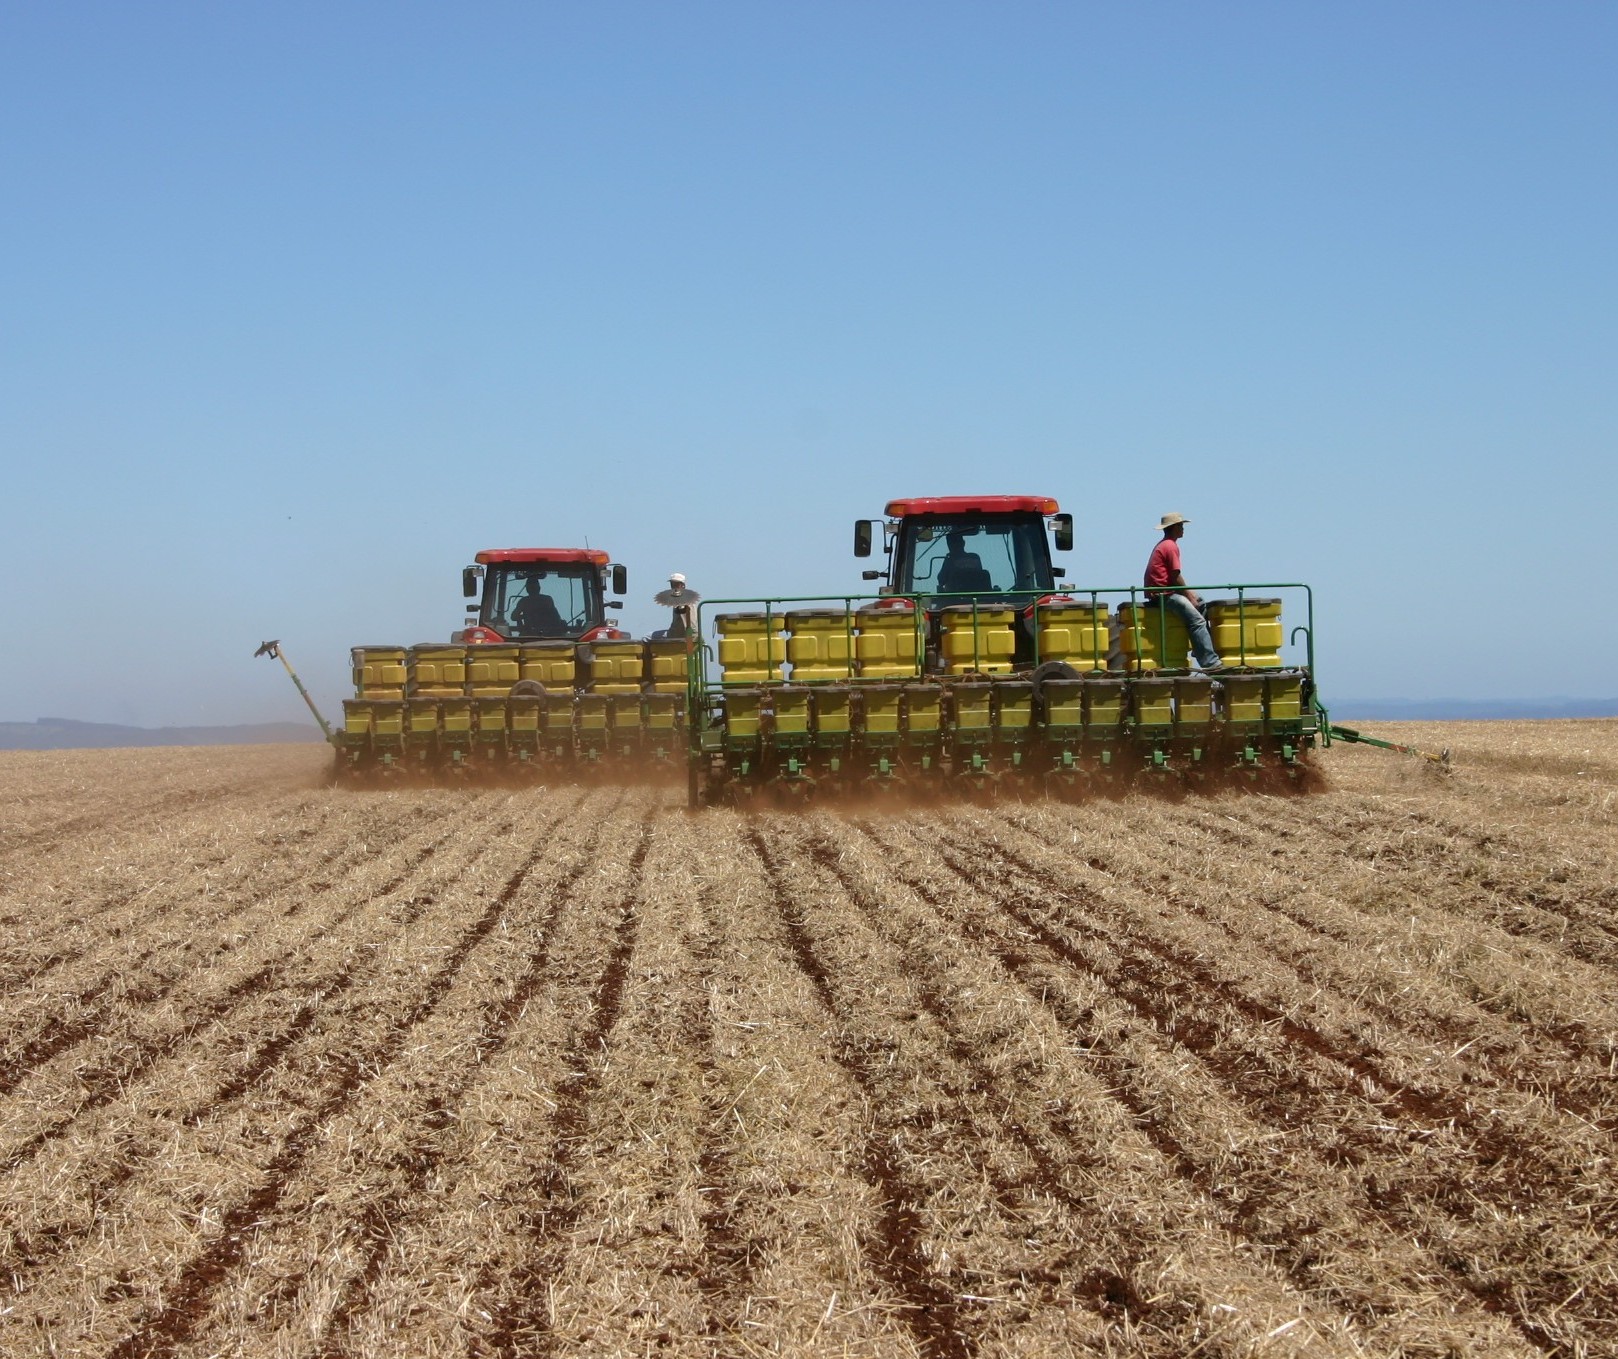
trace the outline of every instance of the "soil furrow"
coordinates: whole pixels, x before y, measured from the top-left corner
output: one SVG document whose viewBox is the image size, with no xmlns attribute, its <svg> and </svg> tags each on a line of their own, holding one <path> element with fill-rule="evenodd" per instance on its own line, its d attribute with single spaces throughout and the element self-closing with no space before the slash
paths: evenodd
<svg viewBox="0 0 1618 1359">
<path fill-rule="evenodd" d="M 713 889 L 705 884 L 699 893 L 700 927 L 695 927 L 687 948 L 699 971 L 692 1000 L 683 1017 L 682 1030 L 689 1050 L 697 1054 L 698 1084 L 704 1092 L 704 1135 L 697 1162 L 703 1206 L 699 1215 L 701 1244 L 686 1268 L 695 1281 L 705 1303 L 704 1331 L 711 1338 L 737 1331 L 737 1306 L 750 1293 L 756 1244 L 740 1225 L 731 1154 L 715 1133 L 728 1116 L 730 1101 L 719 1085 L 715 1030 L 709 1002 L 721 937 Z"/>
<path fill-rule="evenodd" d="M 919 1247 L 927 1232 L 923 1212 L 915 1205 L 916 1194 L 880 1133 L 873 1129 L 856 1157 L 861 1174 L 878 1193 L 877 1239 L 867 1242 L 867 1259 L 902 1301 L 904 1321 L 924 1354 L 932 1359 L 965 1359 L 975 1353 L 973 1309 L 935 1277 Z M 782 880 L 776 851 L 753 826 L 744 837 L 764 870 L 792 954 L 827 1015 L 835 1020 L 839 1011 L 832 979 L 820 958 Z M 843 1040 L 833 1039 L 833 1056 L 870 1100 L 877 1102 L 881 1095 L 868 1057 Z"/>
<path fill-rule="evenodd" d="M 329 1072 L 329 1054 L 318 1048 L 304 1053 L 299 1046 L 314 1035 L 322 1019 L 326 1030 L 346 1029 L 338 1001 L 351 989 L 374 982 L 380 966 L 375 944 L 358 946 L 367 963 L 356 968 L 343 961 L 355 955 L 352 947 L 318 960 L 319 965 L 337 970 L 303 979 L 296 990 L 297 1003 L 283 1029 L 274 1022 L 266 1032 L 247 1024 L 206 1044 L 216 1065 L 229 1072 L 232 1058 L 238 1049 L 245 1059 L 239 1069 L 216 1084 L 196 1092 L 194 1105 L 170 1102 L 171 1117 L 193 1130 L 225 1117 L 273 1073 L 296 1077 L 301 1072 L 307 1094 L 317 1097 Z M 77 1214 L 77 1225 L 45 1224 L 13 1233 L 13 1257 L 18 1266 L 36 1270 L 76 1246 L 94 1228 L 103 1208 L 110 1209 L 118 1191 L 136 1179 L 164 1149 L 160 1143 L 118 1157 L 89 1187 L 96 1211 Z M 420 918 L 433 898 L 431 894 L 409 898 L 399 909 L 376 922 L 388 937 L 401 938 Z M 89 1101 L 72 1111 L 72 1121 L 48 1129 L 23 1148 L 29 1154 L 65 1137 L 90 1111 Z M 143 1102 L 140 1088 L 129 1089 L 132 1079 L 156 1063 L 143 1061 L 140 1070 L 96 1101 L 96 1108 L 115 1097 L 137 1105 Z M 397 873 L 382 886 L 395 891 L 405 878 Z M 343 916 L 351 916 L 374 895 L 354 904 Z M 509 822 L 494 829 L 498 836 L 512 828 Z M 340 922 L 332 921 L 319 932 L 328 934 Z M 432 855 L 418 858 L 417 867 Z"/>
<path fill-rule="evenodd" d="M 354 897 L 297 941 L 283 943 L 273 956 L 231 984 L 167 1034 L 151 1038 L 110 1065 L 90 1065 L 76 1072 L 77 1093 L 73 1105 L 58 1121 L 12 1149 L 0 1165 L 0 1173 L 14 1169 L 72 1123 L 122 1095 L 150 1069 L 185 1049 L 201 1032 L 224 1021 L 245 1002 L 273 990 L 277 980 L 292 973 L 317 945 L 378 901 L 388 897 L 432 860 L 438 846 L 454 834 L 453 828 L 411 856 L 407 865 L 373 892 Z M 64 1024 L 51 1041 L 41 1040 L 39 1055 L 26 1071 L 13 1072 L 12 1089 L 31 1072 L 78 1044 L 99 1036 L 112 1022 L 110 1007 L 95 1025 Z M 119 996 L 118 1005 L 127 1008 L 133 1003 L 152 1003 L 169 995 L 174 989 L 203 975 L 233 949 L 223 946 L 187 974 L 178 974 L 169 984 L 143 997 Z M 432 900 L 428 897 L 406 900 L 393 918 L 394 929 L 408 928 Z M 318 976 L 302 984 L 303 993 L 324 992 L 328 1001 L 344 989 L 333 990 L 334 978 Z M 254 1078 L 244 1076 L 241 1091 L 250 1088 Z M 244 1032 L 241 1040 L 250 1042 L 254 1035 Z"/>
<path fill-rule="evenodd" d="M 1562 1053 L 1548 1075 L 1543 1062 L 1524 1075 L 1514 1068 L 1521 1063 L 1520 1041 L 1496 1052 L 1491 1039 L 1501 1025 L 1480 1026 L 1477 1016 L 1461 1016 L 1402 990 L 1397 1004 L 1366 994 L 1368 978 L 1351 975 L 1354 964 L 1363 962 L 1364 934 L 1324 925 L 1278 902 L 1268 891 L 1255 902 L 1243 901 L 1240 927 L 1219 911 L 1196 901 L 1193 892 L 1217 885 L 1215 875 L 1187 875 L 1178 889 L 1090 852 L 1083 861 L 1090 870 L 1123 883 L 1211 926 L 1245 951 L 1256 936 L 1266 939 L 1266 962 L 1283 962 L 1303 985 L 1317 991 L 1355 992 L 1357 1006 L 1375 1017 L 1385 1029 L 1405 1032 L 1423 1042 L 1433 1038 L 1451 1050 L 1466 1053 L 1476 1079 L 1539 1097 L 1552 1097 L 1555 1103 L 1591 1125 L 1610 1133 L 1618 1128 L 1618 1118 L 1601 1100 L 1608 1095 L 1602 1075 L 1567 1067 L 1567 1059 L 1583 1057 L 1605 1062 L 1611 1054 L 1591 1047 L 1586 1033 L 1571 1025 L 1521 1023 Z M 1309 949 L 1283 948 L 1284 937 L 1250 920 L 1255 905 L 1288 921 L 1309 935 L 1325 938 L 1342 947 L 1330 960 Z M 1175 830 L 1152 827 L 1148 833 L 1176 858 L 1195 862 L 1204 846 L 1189 845 Z M 1048 829 L 1036 818 L 1010 814 L 1003 819 L 1057 852 L 1061 851 L 1046 838 Z M 1216 825 L 1208 832 L 1216 843 L 1224 828 Z"/>
<path fill-rule="evenodd" d="M 617 907 L 618 915 L 609 956 L 594 989 L 590 1009 L 593 1017 L 564 1062 L 569 1073 L 553 1091 L 552 1148 L 544 1174 L 526 1187 L 524 1196 L 539 1204 L 524 1214 L 523 1230 L 529 1238 L 528 1257 L 512 1274 L 521 1301 L 503 1303 L 494 1311 L 487 1334 L 497 1353 L 512 1355 L 551 1351 L 549 1316 L 541 1301 L 567 1250 L 569 1234 L 581 1208 L 573 1183 L 588 1129 L 590 1103 L 601 1081 L 597 1056 L 604 1060 L 621 1011 L 623 992 L 640 925 L 638 891 L 652 837 L 652 818 L 647 816 L 628 864 L 626 887 Z"/>
<path fill-rule="evenodd" d="M 190 957 L 189 945 L 181 941 L 172 972 L 144 987 L 129 984 L 138 971 L 170 943 L 155 946 L 118 965 L 118 969 L 71 999 L 69 1011 L 88 1011 L 69 1021 L 54 1021 L 0 1067 L 0 1098 L 12 1091 L 32 1073 L 65 1052 L 102 1034 L 115 1020 L 119 1010 L 153 1006 L 233 954 L 245 935 L 221 944 L 202 957 Z M 393 892 L 433 856 L 438 846 L 457 832 L 452 826 L 416 853 L 398 874 L 368 896 L 354 899 L 335 917 L 314 929 L 297 947 L 305 950 L 370 903 Z M 130 1059 L 131 1064 L 88 1077 L 86 1104 L 94 1108 L 106 1090 L 115 1091 L 185 1039 L 177 1033 L 171 1041 L 153 1046 Z M 198 1021 L 205 1024 L 224 1015 L 238 1001 L 265 989 L 268 979 L 284 969 L 287 957 L 279 954 L 230 987 Z M 224 921 L 253 909 L 252 903 L 243 903 L 197 927 L 213 930 Z"/>
<path fill-rule="evenodd" d="M 208 1298 L 239 1265 L 256 1228 L 272 1214 L 286 1192 L 290 1178 L 320 1138 L 326 1123 L 341 1114 L 405 1047 L 411 1031 L 424 1022 L 444 999 L 471 953 L 497 927 L 511 899 L 549 847 L 542 844 L 533 849 L 482 913 L 463 931 L 410 1008 L 378 1048 L 349 1055 L 336 1074 L 329 1093 L 298 1122 L 264 1170 L 261 1186 L 225 1214 L 213 1243 L 189 1262 L 156 1311 L 143 1319 L 110 1350 L 110 1359 L 149 1359 L 174 1353 L 208 1315 Z"/>
<path fill-rule="evenodd" d="M 1435 725 L 1392 735 L 1457 751 L 1450 775 L 1351 745 L 1319 752 L 1329 790 L 1306 798 L 1136 787 L 1078 801 L 869 798 L 832 806 L 761 796 L 756 810 L 677 811 L 674 794 L 619 786 L 322 788 L 323 747 L 0 755 L 0 1295 L 0 1352 L 247 1359 L 607 1355 L 1048 1359 L 1073 1354 L 1210 1359 L 1352 1359 L 1367 1356 L 1590 1359 L 1618 1347 L 1618 936 L 1618 722 Z"/>
<path fill-rule="evenodd" d="M 450 1110 L 487 1063 L 507 1045 L 514 1024 L 546 982 L 555 922 L 579 880 L 594 861 L 603 823 L 598 822 L 580 850 L 576 863 L 550 888 L 525 969 L 508 995 L 485 1006 L 470 1061 L 462 1065 L 457 1077 L 436 1093 L 422 1125 L 430 1136 L 439 1132 L 450 1122 Z M 429 1177 L 441 1170 L 442 1150 L 436 1141 L 429 1140 L 392 1197 L 366 1205 L 354 1235 L 365 1244 L 361 1268 L 342 1294 L 320 1335 L 322 1356 L 342 1353 L 341 1332 L 367 1304 L 392 1244 L 396 1226 Z M 635 893 L 651 836 L 650 817 L 646 819 L 628 867 L 628 882 L 622 907 L 624 915 L 607 969 L 594 995 L 596 1019 L 585 1043 L 589 1052 L 604 1047 L 614 1021 L 638 918 L 634 910 Z M 586 1098 L 581 1079 L 571 1077 L 557 1092 L 559 1138 L 564 1119 L 583 1121 Z M 502 905 L 513 896 L 521 881 L 514 879 L 503 896 Z M 558 1151 L 557 1165 L 564 1165 L 563 1153 Z"/>
<path fill-rule="evenodd" d="M 1362 819 L 1344 824 L 1341 807 L 1310 817 L 1306 831 L 1331 838 L 1344 858 L 1399 875 L 1417 900 L 1433 897 L 1436 881 L 1465 891 L 1474 922 L 1481 918 L 1505 934 L 1553 947 L 1592 966 L 1610 969 L 1618 965 L 1618 927 L 1609 904 L 1595 910 L 1586 908 L 1565 889 L 1552 893 L 1499 876 L 1504 863 L 1497 854 L 1512 842 L 1501 830 L 1458 825 L 1417 812 L 1404 812 L 1404 818 L 1429 832 L 1412 846 L 1408 833 L 1389 840 L 1387 821 L 1366 810 Z M 1520 846 L 1511 852 L 1531 863 L 1535 858 Z M 1471 860 L 1463 859 L 1460 845 L 1470 848 Z M 1604 895 L 1611 884 L 1600 884 L 1596 895 Z M 1263 820 L 1254 823 L 1263 831 Z"/>
<path fill-rule="evenodd" d="M 1510 1127 L 1458 1097 L 1396 1084 L 1363 1050 L 1336 1042 L 1214 974 L 1202 961 L 1133 930 L 1080 885 L 1027 862 L 1003 846 L 978 844 L 978 862 L 966 864 L 951 850 L 943 857 L 986 890 L 981 855 L 988 850 L 1003 871 L 1029 872 L 1042 897 L 1077 895 L 1108 919 L 1107 933 L 1095 937 L 1119 952 L 1117 969 L 1098 974 L 1151 1025 L 1198 1057 L 1263 1122 L 1329 1132 L 1320 1150 L 1351 1165 L 1377 1160 L 1384 1147 L 1378 1129 L 1383 1119 L 1419 1138 L 1439 1133 L 1463 1148 L 1456 1158 L 1470 1169 L 1441 1182 L 1389 1192 L 1372 1183 L 1354 1194 L 1369 1214 L 1384 1220 L 1395 1235 L 1410 1235 L 1425 1245 L 1453 1283 L 1473 1295 L 1485 1309 L 1503 1315 L 1535 1347 L 1553 1350 L 1536 1317 L 1549 1300 L 1542 1292 L 1529 1299 L 1473 1276 L 1472 1268 L 1414 1215 L 1412 1193 L 1420 1193 L 1422 1209 L 1468 1223 L 1489 1205 L 1513 1215 L 1538 1198 L 1524 1193 L 1548 1177 L 1547 1144 L 1524 1146 Z M 1292 1049 L 1321 1060 L 1327 1081 L 1304 1080 L 1252 1045 L 1230 1042 L 1232 1022 L 1217 1019 L 1221 1007 L 1234 1018 L 1234 1026 L 1272 1030 Z M 1094 971 L 1094 962 L 1047 922 L 1006 893 L 989 889 L 1002 909 L 1065 963 Z M 1572 1164 L 1562 1172 L 1572 1212 L 1585 1219 L 1582 1228 L 1618 1215 L 1618 1209 L 1593 1198 Z M 1367 1104 L 1376 1114 L 1346 1120 L 1335 1100 Z"/>
<path fill-rule="evenodd" d="M 1131 1279 L 1149 1252 L 1163 1247 L 1144 1230 L 1125 1243 L 1117 1240 L 1113 1224 L 1095 1213 L 1091 1190 L 1069 1188 L 1072 1171 L 1081 1167 L 1093 1176 L 1109 1174 L 1106 1155 L 1083 1135 L 1030 1107 L 1014 1118 L 1029 1073 L 1019 1065 L 1008 1065 L 981 1034 L 968 1037 L 958 1005 L 946 1000 L 946 985 L 936 974 L 936 958 L 908 930 L 898 929 L 892 899 L 878 899 L 845 862 L 842 848 L 821 833 L 813 836 L 807 848 L 817 865 L 844 890 L 877 935 L 894 940 L 921 1011 L 933 1019 L 943 1038 L 945 1052 L 964 1074 L 939 1081 L 959 1125 L 947 1135 L 965 1141 L 980 1135 L 971 1109 L 974 1102 L 996 1103 L 1007 1111 L 993 1130 L 996 1136 L 1015 1146 L 1029 1165 L 1013 1176 L 983 1157 L 979 1167 L 1002 1208 L 1015 1218 L 1032 1196 L 1061 1206 L 1068 1224 L 1090 1247 L 1067 1262 L 1073 1270 L 1052 1271 L 1028 1281 L 1057 1300 L 1052 1284 L 1060 1283 L 1104 1319 L 1140 1326 L 1158 1322 L 1176 1306 L 1194 1311 L 1189 1299 L 1145 1299 Z M 1169 1164 L 1188 1164 L 1190 1159 L 1176 1139 L 1155 1119 L 1142 1122 L 1137 1115 L 1136 1126 Z M 941 922 L 944 916 L 930 893 L 890 866 L 889 877 L 911 889 Z M 1162 1344 L 1143 1331 L 1134 1342 L 1139 1353 L 1158 1352 Z M 881 841 L 865 823 L 854 821 L 854 828 L 880 850 Z M 1095 1267 L 1104 1245 L 1110 1267 Z M 1176 1342 L 1170 1341 L 1160 1352 L 1178 1354 Z M 1007 975 L 1021 982 L 1018 969 L 1007 966 Z"/>
<path fill-rule="evenodd" d="M 1176 1175 L 1218 1207 L 1220 1219 L 1258 1251 L 1277 1260 L 1298 1286 L 1360 1318 L 1371 1331 L 1400 1315 L 1386 1300 L 1383 1287 L 1370 1291 L 1328 1282 L 1316 1241 L 1327 1224 L 1303 1218 L 1272 1193 L 1297 1193 L 1296 1181 L 1267 1195 L 1265 1186 L 1273 1177 L 1262 1163 L 1245 1170 L 1234 1145 L 1221 1148 L 1214 1159 L 1194 1149 L 1177 1106 L 1152 1087 L 1150 1074 L 1119 1032 L 1094 1007 L 1067 996 L 1052 962 L 1093 978 L 1165 1040 L 1207 1057 L 1222 1042 L 1214 1025 L 1184 1021 L 1176 1010 L 1157 1003 L 1151 985 L 1122 973 L 1100 970 L 1056 935 L 998 899 L 984 872 L 946 860 L 943 864 L 968 893 L 1015 923 L 1011 931 L 964 917 L 927 881 L 895 864 L 894 875 L 961 929 L 972 946 L 988 950 L 1070 1032 L 1110 1092 L 1128 1111 L 1132 1125 L 1146 1137 Z M 1461 1282 L 1454 1287 L 1450 1310 L 1472 1291 Z M 1500 1310 L 1483 1299 L 1470 1298 L 1487 1313 Z M 925 852 L 937 858 L 939 845 L 927 840 Z M 1342 1234 L 1349 1240 L 1364 1233 L 1350 1226 Z M 1281 1126 L 1298 1127 L 1295 1119 L 1285 1118 Z M 1384 1263 L 1384 1280 L 1392 1268 L 1391 1258 Z M 1284 1106 L 1285 1093 L 1275 1091 Z"/>
</svg>

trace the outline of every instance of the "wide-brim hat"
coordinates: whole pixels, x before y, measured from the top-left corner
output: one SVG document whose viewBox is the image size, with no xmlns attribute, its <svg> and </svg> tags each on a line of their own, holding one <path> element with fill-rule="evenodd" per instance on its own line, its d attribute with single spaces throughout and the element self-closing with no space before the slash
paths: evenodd
<svg viewBox="0 0 1618 1359">
<path fill-rule="evenodd" d="M 1163 530 L 1178 524 L 1186 524 L 1190 522 L 1186 517 L 1176 512 L 1170 512 L 1161 517 L 1159 528 Z"/>
<path fill-rule="evenodd" d="M 665 607 L 676 607 L 693 604 L 699 601 L 701 597 L 699 593 L 683 587 L 666 589 L 660 592 L 654 597 L 654 601 L 657 605 Z"/>
</svg>

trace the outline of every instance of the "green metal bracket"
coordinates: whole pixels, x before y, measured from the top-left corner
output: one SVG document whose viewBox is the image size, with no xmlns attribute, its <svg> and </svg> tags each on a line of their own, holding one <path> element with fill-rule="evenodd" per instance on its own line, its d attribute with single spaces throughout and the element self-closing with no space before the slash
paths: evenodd
<svg viewBox="0 0 1618 1359">
<path fill-rule="evenodd" d="M 282 650 L 278 640 L 271 640 L 262 643 L 255 653 L 255 657 L 267 655 L 279 660 L 320 727 L 326 740 L 331 742 L 333 735 L 332 728 L 321 714 Z"/>
<path fill-rule="evenodd" d="M 1329 739 L 1337 739 L 1349 743 L 1367 744 L 1376 747 L 1419 757 L 1447 767 L 1451 761 L 1450 751 L 1446 747 L 1438 755 L 1411 746 L 1387 741 L 1367 736 L 1355 729 L 1328 723 L 1325 728 Z"/>
</svg>

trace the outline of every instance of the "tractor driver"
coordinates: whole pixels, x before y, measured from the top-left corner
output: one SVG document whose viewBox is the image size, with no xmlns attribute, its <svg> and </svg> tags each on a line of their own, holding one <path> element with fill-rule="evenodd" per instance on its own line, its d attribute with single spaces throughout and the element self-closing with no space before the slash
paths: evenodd
<svg viewBox="0 0 1618 1359">
<path fill-rule="evenodd" d="M 946 536 L 947 554 L 940 565 L 937 578 L 939 591 L 943 593 L 959 593 L 990 588 L 991 582 L 978 554 L 965 551 L 964 533 L 953 529 Z"/>
<path fill-rule="evenodd" d="M 512 612 L 512 621 L 521 636 L 542 637 L 567 636 L 567 627 L 560 615 L 553 600 L 541 589 L 541 577 L 533 576 L 527 580 L 525 593 Z"/>
<path fill-rule="evenodd" d="M 1223 663 L 1214 647 L 1205 615 L 1205 606 L 1196 592 L 1187 586 L 1182 570 L 1179 542 L 1189 521 L 1183 515 L 1171 512 L 1161 516 L 1160 527 L 1163 536 L 1151 553 L 1144 577 L 1148 607 L 1168 608 L 1184 622 L 1198 666 L 1207 674 L 1223 669 Z"/>
</svg>

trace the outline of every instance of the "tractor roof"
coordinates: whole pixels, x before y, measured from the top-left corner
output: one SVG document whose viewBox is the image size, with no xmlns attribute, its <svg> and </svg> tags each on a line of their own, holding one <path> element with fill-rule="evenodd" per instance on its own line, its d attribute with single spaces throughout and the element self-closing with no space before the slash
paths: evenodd
<svg viewBox="0 0 1618 1359">
<path fill-rule="evenodd" d="M 485 550 L 477 553 L 474 560 L 479 564 L 514 563 L 583 564 L 602 566 L 609 564 L 609 554 L 604 550 L 584 548 L 509 548 Z"/>
<path fill-rule="evenodd" d="M 927 497 L 890 500 L 886 507 L 886 515 L 899 518 L 916 515 L 963 515 L 976 513 L 989 514 L 1024 512 L 1052 515 L 1058 512 L 1059 507 L 1055 498 L 1036 496 L 961 496 L 957 497 Z"/>
</svg>

